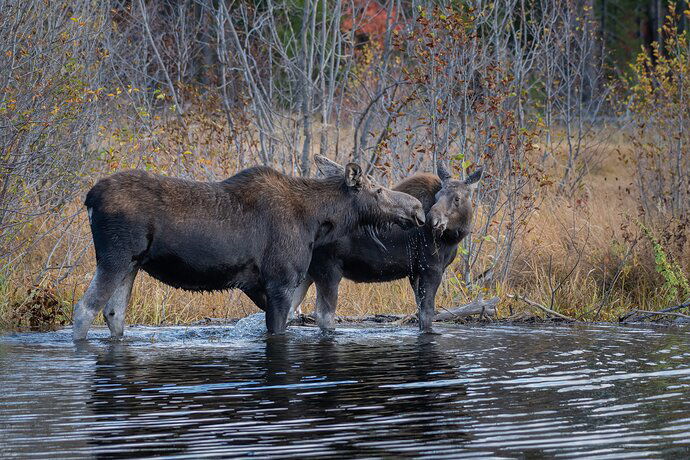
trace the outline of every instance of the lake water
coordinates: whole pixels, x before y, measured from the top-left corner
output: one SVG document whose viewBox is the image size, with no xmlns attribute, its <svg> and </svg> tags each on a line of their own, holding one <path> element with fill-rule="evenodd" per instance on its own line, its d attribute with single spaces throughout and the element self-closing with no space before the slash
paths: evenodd
<svg viewBox="0 0 690 460">
<path fill-rule="evenodd" d="M 579 457 L 599 458 L 690 457 L 690 330 L 678 327 L 667 328 L 599 326 L 466 326 L 441 330 L 441 335 L 421 336 L 412 328 L 342 328 L 330 336 L 308 327 L 291 327 L 285 337 L 266 339 L 259 324 L 221 327 L 128 328 L 124 343 L 108 343 L 106 329 L 92 329 L 90 344 L 75 348 L 70 341 L 70 330 L 39 334 L 7 334 L 0 337 L 0 457 L 123 458 L 154 456 L 200 458 L 207 456 L 392 458 L 409 457 L 498 457 L 502 458 Z"/>
</svg>

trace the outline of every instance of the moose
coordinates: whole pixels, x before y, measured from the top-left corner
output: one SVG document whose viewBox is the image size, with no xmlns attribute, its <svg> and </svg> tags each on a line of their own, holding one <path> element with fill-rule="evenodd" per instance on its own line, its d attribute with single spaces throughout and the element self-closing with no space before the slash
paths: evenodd
<svg viewBox="0 0 690 460">
<path fill-rule="evenodd" d="M 270 334 L 282 334 L 285 330 L 294 290 L 306 277 L 313 250 L 362 227 L 397 224 L 405 228 L 425 225 L 425 213 L 419 200 L 405 193 L 384 188 L 363 173 L 359 165 L 351 163 L 323 179 L 291 177 L 265 166 L 251 167 L 221 182 L 199 182 L 162 176 L 139 170 L 118 172 L 97 182 L 88 193 L 85 201 L 96 254 L 96 272 L 88 288 L 75 307 L 73 333 L 74 341 L 84 340 L 96 315 L 101 309 L 113 338 L 123 336 L 125 312 L 137 272 L 142 269 L 157 280 L 174 287 L 198 292 L 239 288 L 266 314 L 266 326 Z M 316 164 L 330 164 L 329 160 L 318 156 Z"/>
<path fill-rule="evenodd" d="M 419 329 L 424 332 L 432 332 L 432 323 L 435 313 L 435 297 L 445 269 L 456 257 L 458 245 L 470 232 L 472 217 L 471 193 L 483 175 L 480 168 L 464 180 L 454 179 L 441 161 L 437 167 L 437 174 L 419 173 L 407 178 L 394 187 L 394 191 L 406 193 L 420 200 L 427 215 L 426 226 L 419 228 L 403 228 L 388 226 L 380 228 L 366 227 L 347 234 L 314 250 L 307 277 L 296 290 L 291 311 L 298 311 L 310 285 L 315 282 L 317 291 L 316 308 L 317 323 L 323 331 L 333 329 L 334 319 L 338 296 L 338 287 L 342 277 L 357 282 L 386 282 L 407 277 L 413 289 L 418 309 Z M 342 173 L 343 167 L 332 162 L 319 164 L 320 172 L 327 177 L 336 177 Z"/>
</svg>

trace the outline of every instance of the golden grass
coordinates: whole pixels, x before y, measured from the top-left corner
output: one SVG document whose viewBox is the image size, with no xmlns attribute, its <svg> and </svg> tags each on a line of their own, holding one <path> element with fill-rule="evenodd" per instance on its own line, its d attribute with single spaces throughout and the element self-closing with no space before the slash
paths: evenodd
<svg viewBox="0 0 690 460">
<path fill-rule="evenodd" d="M 632 167 L 619 160 L 618 152 L 627 148 L 623 140 L 608 143 L 601 166 L 588 175 L 574 198 L 564 198 L 554 188 L 546 191 L 543 202 L 531 221 L 528 230 L 518 242 L 510 278 L 504 282 L 485 287 L 486 295 L 498 294 L 502 299 L 499 305 L 500 316 L 504 317 L 526 308 L 525 304 L 508 298 L 508 294 L 519 294 L 566 315 L 585 320 L 616 320 L 621 313 L 632 308 L 657 309 L 662 307 L 662 280 L 656 272 L 648 242 L 641 240 L 633 246 L 625 237 L 625 227 L 634 234 L 637 205 L 629 187 L 632 181 Z M 127 316 L 128 324 L 187 324 L 207 317 L 220 318 L 242 317 L 258 311 L 251 301 L 238 291 L 202 294 L 186 292 L 168 287 L 142 273 L 137 278 Z M 172 133 L 169 139 L 159 133 L 159 139 L 171 143 L 159 149 L 156 157 L 146 159 L 146 163 L 173 174 L 174 170 L 204 168 L 224 177 L 232 172 L 228 164 L 237 164 L 221 146 L 228 144 L 222 133 L 201 131 L 193 137 Z M 411 313 L 415 312 L 414 297 L 407 281 L 377 284 L 357 284 L 347 281 L 341 283 L 338 315 L 358 315 L 382 313 Z M 40 287 L 47 288 L 66 271 L 51 272 L 36 281 L 35 275 L 55 244 L 58 234 L 41 241 L 13 272 L 12 277 L 0 283 L 0 326 L 20 327 L 12 314 L 27 301 L 26 289 L 38 281 Z M 79 264 L 54 288 L 64 319 L 71 317 L 71 306 L 84 293 L 94 269 L 94 258 L 86 219 L 83 212 L 72 230 L 88 251 L 80 258 L 71 255 L 71 262 Z M 446 307 L 465 301 L 477 294 L 476 289 L 472 292 L 456 280 L 461 278 L 454 262 L 447 272 L 446 280 L 437 297 L 437 304 Z M 122 152 L 135 146 L 139 149 L 145 148 L 138 140 L 109 137 L 103 141 L 111 153 L 109 163 L 112 169 L 136 166 L 136 162 L 112 159 L 131 157 Z M 209 153 L 202 158 L 187 154 L 173 155 L 164 152 L 181 151 L 183 144 L 201 138 L 210 139 L 207 146 Z M 313 310 L 314 294 L 312 286 L 302 309 L 307 312 Z M 81 209 L 81 198 L 62 210 L 63 215 Z M 68 249 L 58 244 L 55 260 Z M 687 244 L 681 260 L 690 260 Z M 560 178 L 557 164 L 551 173 Z"/>
</svg>

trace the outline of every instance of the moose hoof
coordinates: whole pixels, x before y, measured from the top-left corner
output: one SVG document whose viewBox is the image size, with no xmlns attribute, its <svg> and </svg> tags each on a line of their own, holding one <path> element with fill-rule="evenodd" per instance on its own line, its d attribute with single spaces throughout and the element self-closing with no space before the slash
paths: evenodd
<svg viewBox="0 0 690 460">
<path fill-rule="evenodd" d="M 441 333 L 434 330 L 433 328 L 429 327 L 430 328 L 425 328 L 421 330 L 420 329 L 420 334 L 425 335 L 433 335 L 435 336 L 442 335 Z"/>
</svg>

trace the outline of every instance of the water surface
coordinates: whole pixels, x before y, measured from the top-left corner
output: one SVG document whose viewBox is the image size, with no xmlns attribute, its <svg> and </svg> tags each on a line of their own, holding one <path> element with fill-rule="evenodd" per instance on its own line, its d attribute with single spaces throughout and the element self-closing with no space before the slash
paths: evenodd
<svg viewBox="0 0 690 460">
<path fill-rule="evenodd" d="M 0 456 L 70 458 L 74 457 L 131 458 L 157 455 L 196 458 L 207 456 L 396 458 L 403 457 L 592 457 L 597 458 L 690 457 L 690 342 L 687 329 L 627 328 L 608 326 L 553 327 L 472 326 L 441 330 L 443 335 L 421 336 L 411 328 L 345 328 L 332 335 L 323 335 L 313 328 L 291 328 L 285 338 L 265 339 L 260 328 L 245 325 L 236 327 L 128 328 L 124 343 L 108 343 L 105 329 L 92 330 L 90 344 L 76 348 L 70 343 L 70 330 L 43 334 L 11 334 L 0 337 Z"/>
</svg>

